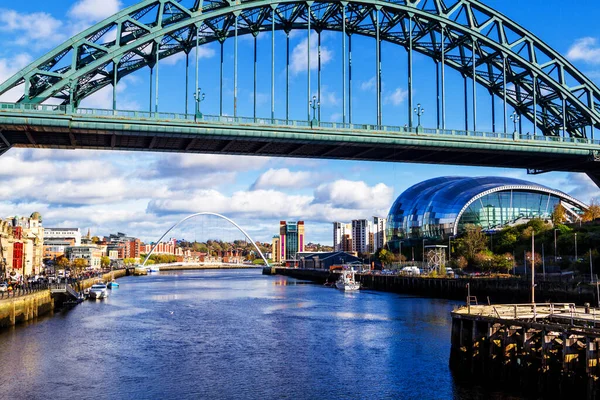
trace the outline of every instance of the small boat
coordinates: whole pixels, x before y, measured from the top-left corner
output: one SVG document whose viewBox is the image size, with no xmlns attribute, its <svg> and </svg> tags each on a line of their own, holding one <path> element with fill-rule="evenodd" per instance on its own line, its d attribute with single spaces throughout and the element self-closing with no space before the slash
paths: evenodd
<svg viewBox="0 0 600 400">
<path fill-rule="evenodd" d="M 160 272 L 160 268 L 157 266 L 151 266 L 149 267 L 148 268 L 148 272 L 155 273 Z"/>
<path fill-rule="evenodd" d="M 107 286 L 110 290 L 111 289 L 119 288 L 119 283 L 115 282 L 117 281 L 112 281 L 107 284 Z"/>
<path fill-rule="evenodd" d="M 336 287 L 341 290 L 348 291 L 355 291 L 360 289 L 360 283 L 355 280 L 355 270 L 342 270 L 340 277 L 336 282 Z"/>
<path fill-rule="evenodd" d="M 91 286 L 89 293 L 90 298 L 95 299 L 103 299 L 108 297 L 107 286 L 103 283 L 98 283 Z"/>
</svg>

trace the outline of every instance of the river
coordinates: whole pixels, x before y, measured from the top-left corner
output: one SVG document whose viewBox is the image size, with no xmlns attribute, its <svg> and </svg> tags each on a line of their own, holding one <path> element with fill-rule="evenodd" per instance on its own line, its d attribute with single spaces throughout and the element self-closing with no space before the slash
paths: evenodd
<svg viewBox="0 0 600 400">
<path fill-rule="evenodd" d="M 127 277 L 119 280 L 120 286 L 105 300 L 85 302 L 72 309 L 0 333 L 0 397 L 15 399 L 306 399 L 444 399 L 509 398 L 499 393 L 488 393 L 482 388 L 458 385 L 449 370 L 451 311 L 456 302 L 369 291 L 347 293 L 281 276 L 263 276 L 259 270 L 207 270 L 168 272 L 142 277 Z"/>
</svg>

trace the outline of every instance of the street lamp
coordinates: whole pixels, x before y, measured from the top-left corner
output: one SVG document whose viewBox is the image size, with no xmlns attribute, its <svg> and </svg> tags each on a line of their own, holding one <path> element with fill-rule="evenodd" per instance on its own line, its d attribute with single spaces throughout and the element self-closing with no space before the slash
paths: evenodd
<svg viewBox="0 0 600 400">
<path fill-rule="evenodd" d="M 401 265 L 402 263 L 402 245 L 403 241 L 399 241 L 399 253 L 400 257 L 399 257 Z"/>
<path fill-rule="evenodd" d="M 513 122 L 514 126 L 514 132 L 517 132 L 517 123 L 519 122 L 520 118 L 520 117 L 515 110 L 510 117 L 510 118 Z"/>
<path fill-rule="evenodd" d="M 313 112 L 313 118 L 311 122 L 311 126 L 318 126 L 318 121 L 316 115 L 316 111 L 320 106 L 320 102 L 318 101 L 317 100 L 316 96 L 313 96 L 312 100 L 309 101 L 309 107 L 312 108 Z"/>
<path fill-rule="evenodd" d="M 577 246 L 577 233 L 574 233 L 574 237 L 575 251 L 575 259 L 576 263 L 578 261 Z"/>
<path fill-rule="evenodd" d="M 205 93 L 201 93 L 201 88 L 198 88 L 196 93 L 194 93 L 194 97 L 196 105 L 195 121 L 203 118 L 203 116 L 200 110 L 200 106 L 201 102 L 205 100 Z"/>
<path fill-rule="evenodd" d="M 557 231 L 559 231 L 559 229 L 554 229 L 554 253 L 555 265 L 557 261 Z"/>
<path fill-rule="evenodd" d="M 414 112 L 417 116 L 418 120 L 418 128 L 421 127 L 421 117 L 425 111 L 423 107 L 422 109 L 420 102 L 418 105 L 417 103 L 417 108 L 414 108 Z"/>
</svg>

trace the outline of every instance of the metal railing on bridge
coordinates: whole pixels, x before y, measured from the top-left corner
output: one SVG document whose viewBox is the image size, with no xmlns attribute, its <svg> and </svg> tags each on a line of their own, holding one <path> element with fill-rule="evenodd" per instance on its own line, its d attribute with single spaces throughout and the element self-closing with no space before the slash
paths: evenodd
<svg viewBox="0 0 600 400">
<path fill-rule="evenodd" d="M 200 117 L 194 114 L 121 110 L 96 109 L 88 108 L 74 108 L 68 105 L 55 105 L 15 103 L 0 103 L 0 112 L 4 110 L 27 112 L 31 111 L 43 113 L 62 114 L 68 115 L 70 114 L 101 117 L 124 118 L 146 120 L 173 121 L 193 123 L 208 123 L 261 125 L 261 126 L 309 128 L 313 130 L 345 130 L 362 132 L 367 131 L 379 134 L 409 134 L 418 136 L 423 135 L 482 138 L 513 142 L 518 141 L 577 144 L 600 145 L 600 140 L 596 139 L 555 136 L 550 136 L 513 133 L 476 131 L 416 127 L 383 125 L 309 121 L 305 120 L 294 120 L 263 118 L 223 116 L 205 114 Z"/>
</svg>

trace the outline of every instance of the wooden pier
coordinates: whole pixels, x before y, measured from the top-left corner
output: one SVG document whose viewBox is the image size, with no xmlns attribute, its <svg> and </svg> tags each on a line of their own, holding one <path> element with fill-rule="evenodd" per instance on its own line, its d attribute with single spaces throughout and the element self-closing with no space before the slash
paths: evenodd
<svg viewBox="0 0 600 400">
<path fill-rule="evenodd" d="M 600 398 L 599 384 L 600 372 L 600 308 L 579 307 L 569 303 L 552 304 L 469 305 L 452 311 L 452 325 L 450 367 L 459 378 L 467 378 L 471 381 L 481 378 L 493 383 L 541 394 L 547 397 L 594 399 Z"/>
</svg>

